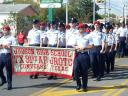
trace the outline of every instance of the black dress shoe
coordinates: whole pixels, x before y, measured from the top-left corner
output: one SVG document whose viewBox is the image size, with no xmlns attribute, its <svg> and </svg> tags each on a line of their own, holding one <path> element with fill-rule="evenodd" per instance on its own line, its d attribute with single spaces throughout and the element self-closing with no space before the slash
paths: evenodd
<svg viewBox="0 0 128 96">
<path fill-rule="evenodd" d="M 12 84 L 9 83 L 8 86 L 7 90 L 11 90 L 12 88 Z"/>
<path fill-rule="evenodd" d="M 1 82 L 0 86 L 3 86 L 6 82 L 7 81 L 2 81 L 2 84 Z"/>
<path fill-rule="evenodd" d="M 33 79 L 33 75 L 30 75 L 30 79 Z"/>
<path fill-rule="evenodd" d="M 92 78 L 96 78 L 98 76 L 94 76 L 93 74 Z"/>
<path fill-rule="evenodd" d="M 57 78 L 57 76 L 53 76 L 53 79 L 56 80 Z"/>
<path fill-rule="evenodd" d="M 38 75 L 33 75 L 34 80 L 35 79 L 38 79 Z"/>
<path fill-rule="evenodd" d="M 97 79 L 97 81 L 101 81 L 101 77 L 98 76 Z"/>
<path fill-rule="evenodd" d="M 83 92 L 87 92 L 88 91 L 87 88 L 83 88 L 82 90 Z"/>
<path fill-rule="evenodd" d="M 81 88 L 81 86 L 77 86 L 76 89 L 78 92 Z"/>
<path fill-rule="evenodd" d="M 12 86 L 10 86 L 6 89 L 9 90 L 13 89 L 12 88 Z"/>
<path fill-rule="evenodd" d="M 53 76 L 50 76 L 46 79 L 50 80 L 53 79 Z"/>
</svg>

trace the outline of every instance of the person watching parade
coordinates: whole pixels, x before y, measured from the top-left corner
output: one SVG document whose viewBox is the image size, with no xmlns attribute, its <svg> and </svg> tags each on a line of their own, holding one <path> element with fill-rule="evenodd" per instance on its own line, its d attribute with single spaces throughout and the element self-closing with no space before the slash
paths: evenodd
<svg viewBox="0 0 128 96">
<path fill-rule="evenodd" d="M 23 32 L 23 30 L 21 31 L 20 32 L 17 36 L 17 40 L 19 44 L 19 45 L 23 46 L 23 45 L 25 41 L 25 36 Z"/>
</svg>

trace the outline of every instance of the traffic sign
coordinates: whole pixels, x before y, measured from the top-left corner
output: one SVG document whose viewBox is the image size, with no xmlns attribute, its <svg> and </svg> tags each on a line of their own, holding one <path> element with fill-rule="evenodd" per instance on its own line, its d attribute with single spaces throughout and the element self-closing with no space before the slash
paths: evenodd
<svg viewBox="0 0 128 96">
<path fill-rule="evenodd" d="M 63 0 L 40 0 L 40 7 L 43 8 L 60 8 L 62 4 Z"/>
</svg>

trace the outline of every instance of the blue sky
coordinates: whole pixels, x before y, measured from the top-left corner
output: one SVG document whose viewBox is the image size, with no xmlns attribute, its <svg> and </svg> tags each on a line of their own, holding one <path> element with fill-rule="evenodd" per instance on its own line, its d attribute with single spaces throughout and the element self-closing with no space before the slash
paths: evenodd
<svg viewBox="0 0 128 96">
<path fill-rule="evenodd" d="M 123 5 L 126 4 L 128 5 L 128 0 L 110 0 L 111 9 L 110 13 L 113 13 L 119 16 L 122 16 L 123 14 Z M 101 11 L 100 9 L 98 13 L 104 14 L 104 9 L 101 9 Z M 107 1 L 107 6 L 109 4 L 109 2 L 108 4 L 109 0 L 105 0 Z M 102 3 L 101 5 L 98 6 L 103 7 Z"/>
</svg>

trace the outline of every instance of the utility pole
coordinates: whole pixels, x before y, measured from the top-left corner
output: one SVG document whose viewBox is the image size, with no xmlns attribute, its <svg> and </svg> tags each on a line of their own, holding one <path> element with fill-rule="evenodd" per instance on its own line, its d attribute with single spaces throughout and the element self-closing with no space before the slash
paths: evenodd
<svg viewBox="0 0 128 96">
<path fill-rule="evenodd" d="M 128 11 L 128 6 L 126 4 L 125 6 L 125 11 L 124 9 L 125 15 L 125 25 L 127 22 L 127 18 L 128 13 L 127 9 Z"/>
<path fill-rule="evenodd" d="M 125 19 L 125 3 L 123 6 L 123 23 Z"/>
<path fill-rule="evenodd" d="M 110 0 L 109 0 L 109 4 L 108 13 L 108 20 L 110 23 L 110 9 L 111 11 L 110 4 Z"/>
<path fill-rule="evenodd" d="M 68 0 L 66 3 L 66 24 L 68 24 Z"/>
<path fill-rule="evenodd" d="M 95 2 L 96 4 L 95 0 L 93 0 L 93 24 L 95 21 Z"/>
<path fill-rule="evenodd" d="M 106 23 L 106 0 L 104 0 L 104 8 L 105 20 L 105 25 Z"/>
</svg>

